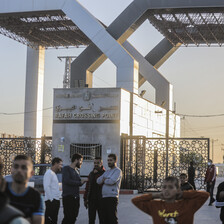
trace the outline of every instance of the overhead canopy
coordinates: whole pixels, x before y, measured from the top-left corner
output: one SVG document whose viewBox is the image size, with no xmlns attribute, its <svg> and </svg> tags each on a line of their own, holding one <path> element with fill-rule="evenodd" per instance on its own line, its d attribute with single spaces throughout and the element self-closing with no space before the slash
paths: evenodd
<svg viewBox="0 0 224 224">
<path fill-rule="evenodd" d="M 151 24 L 163 35 L 174 45 L 181 43 L 187 46 L 189 44 L 194 44 L 198 46 L 201 44 L 205 44 L 209 46 L 212 44 L 215 44 L 221 46 L 224 42 L 224 8 L 219 7 L 215 8 L 180 8 L 158 9 L 148 10 L 148 18 Z"/>
<path fill-rule="evenodd" d="M 0 14 L 0 33 L 6 36 L 29 46 L 34 48 L 40 45 L 47 48 L 50 47 L 65 47 L 72 46 L 89 45 L 91 41 L 89 39 L 72 21 L 72 20 L 65 15 L 62 11 L 59 10 L 55 11 L 33 12 Z"/>
<path fill-rule="evenodd" d="M 1 0 L 0 17 L 0 33 L 15 40 L 34 48 L 40 45 L 44 47 L 65 47 L 72 46 L 89 45 L 91 41 L 89 39 L 64 12 L 63 8 L 65 3 L 72 1 L 66 0 L 6 0 Z M 178 42 L 185 45 L 193 44 L 198 45 L 205 44 L 209 46 L 213 44 L 221 46 L 224 42 L 224 4 L 223 0 L 203 0 L 187 1 L 169 0 L 165 1 L 161 0 L 141 0 L 148 6 L 147 14 L 149 20 L 154 27 L 175 46 Z M 138 26 L 138 22 L 134 21 L 131 27 Z M 134 0 L 133 4 L 138 1 Z"/>
</svg>

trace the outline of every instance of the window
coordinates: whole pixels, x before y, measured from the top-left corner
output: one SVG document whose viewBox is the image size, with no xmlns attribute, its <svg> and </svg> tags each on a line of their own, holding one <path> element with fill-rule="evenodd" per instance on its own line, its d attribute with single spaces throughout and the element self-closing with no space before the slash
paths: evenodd
<svg viewBox="0 0 224 224">
<path fill-rule="evenodd" d="M 72 155 L 76 153 L 80 153 L 83 157 L 83 160 L 86 161 L 90 161 L 94 160 L 95 157 L 101 157 L 102 153 L 102 145 L 98 144 L 80 144 L 72 143 L 70 146 L 70 157 L 72 157 Z"/>
</svg>

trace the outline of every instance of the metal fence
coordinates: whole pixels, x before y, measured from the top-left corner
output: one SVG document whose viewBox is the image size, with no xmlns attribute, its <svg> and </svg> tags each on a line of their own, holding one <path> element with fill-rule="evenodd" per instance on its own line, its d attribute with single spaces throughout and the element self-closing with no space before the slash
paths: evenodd
<svg viewBox="0 0 224 224">
<path fill-rule="evenodd" d="M 138 189 L 139 192 L 143 192 L 149 190 L 160 190 L 162 183 L 166 176 L 170 175 L 178 177 L 182 173 L 187 173 L 191 161 L 193 161 L 195 169 L 195 182 L 197 190 L 205 188 L 204 182 L 204 178 L 207 166 L 207 162 L 209 155 L 209 139 L 205 138 L 170 138 L 168 142 L 168 149 L 166 146 L 166 139 L 162 138 L 129 137 L 122 137 L 121 146 L 121 168 L 123 172 L 122 188 L 131 189 Z"/>
<path fill-rule="evenodd" d="M 52 137 L 43 137 L 41 138 L 0 138 L 0 156 L 4 163 L 4 166 L 3 175 L 7 175 L 11 174 L 11 170 L 12 162 L 15 156 L 19 154 L 24 154 L 29 156 L 33 159 L 35 175 L 41 175 L 45 172 L 47 165 L 43 166 L 43 164 L 51 164 L 52 156 Z"/>
</svg>

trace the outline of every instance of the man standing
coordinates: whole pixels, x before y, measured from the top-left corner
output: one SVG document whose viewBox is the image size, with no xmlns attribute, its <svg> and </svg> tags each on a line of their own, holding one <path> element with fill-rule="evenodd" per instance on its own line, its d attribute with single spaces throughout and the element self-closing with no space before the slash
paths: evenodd
<svg viewBox="0 0 224 224">
<path fill-rule="evenodd" d="M 192 162 L 191 160 L 190 165 L 188 169 L 188 182 L 193 186 L 194 190 L 196 190 L 195 183 L 194 184 L 195 172 L 195 168 L 193 166 L 193 160 Z"/>
<path fill-rule="evenodd" d="M 13 179 L 12 183 L 7 183 L 6 189 L 5 191 L 10 201 L 10 204 L 24 213 L 26 219 L 32 224 L 44 224 L 44 204 L 41 196 L 39 192 L 33 188 L 28 186 L 28 182 L 33 174 L 33 164 L 31 158 L 24 155 L 17 155 L 13 161 L 12 172 L 12 179 Z"/>
<path fill-rule="evenodd" d="M 88 182 L 87 180 L 84 196 L 84 204 L 87 209 L 88 207 L 89 224 L 95 224 L 96 212 L 98 212 L 99 219 L 99 223 L 101 224 L 105 223 L 103 222 L 102 205 L 101 201 L 102 199 L 102 186 L 97 184 L 96 182 L 97 178 L 101 176 L 105 171 L 101 157 L 96 157 L 94 160 L 94 167 L 93 171 L 91 171 L 88 177 Z"/>
<path fill-rule="evenodd" d="M 117 209 L 119 193 L 122 176 L 122 171 L 118 168 L 116 164 L 117 160 L 117 156 L 114 154 L 109 154 L 108 157 L 108 166 L 111 170 L 108 170 L 101 176 L 97 179 L 97 183 L 101 185 L 102 184 L 103 184 L 102 191 L 102 205 L 103 211 L 102 209 L 103 215 L 103 219 L 106 224 L 117 224 L 118 222 L 117 213 Z"/>
<path fill-rule="evenodd" d="M 208 162 L 208 166 L 205 177 L 205 182 L 207 185 L 207 192 L 210 193 L 210 200 L 209 205 L 210 207 L 215 200 L 213 196 L 213 193 L 216 180 L 216 168 L 214 164 L 213 164 L 211 159 L 209 159 Z"/>
<path fill-rule="evenodd" d="M 60 172 L 62 168 L 62 159 L 61 159 L 57 157 L 52 160 L 52 165 L 51 169 L 48 169 L 45 174 L 43 179 L 43 183 L 45 194 L 45 203 L 46 207 L 45 214 L 45 224 L 57 224 L 58 214 L 58 213 L 60 206 L 60 199 L 61 193 L 59 189 L 59 184 L 58 179 L 56 173 Z"/>
<path fill-rule="evenodd" d="M 186 173 L 181 173 L 180 176 L 181 190 L 183 191 L 194 190 L 193 186 L 188 182 L 188 178 Z"/>
<path fill-rule="evenodd" d="M 62 171 L 62 186 L 63 190 L 62 197 L 63 195 L 63 200 L 64 220 L 63 218 L 62 224 L 74 224 L 78 215 L 79 211 L 80 203 L 79 190 L 79 186 L 81 186 L 87 181 L 81 181 L 81 180 L 78 169 L 81 168 L 83 157 L 82 155 L 77 153 L 72 156 L 71 163 L 69 166 L 65 166 Z"/>
</svg>

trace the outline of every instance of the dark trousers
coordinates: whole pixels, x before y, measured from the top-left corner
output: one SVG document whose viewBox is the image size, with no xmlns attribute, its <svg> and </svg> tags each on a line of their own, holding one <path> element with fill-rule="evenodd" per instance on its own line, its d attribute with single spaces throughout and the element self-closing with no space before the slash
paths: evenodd
<svg viewBox="0 0 224 224">
<path fill-rule="evenodd" d="M 45 224 L 57 224 L 58 214 L 58 213 L 60 206 L 60 201 L 55 199 L 52 201 L 49 200 L 45 201 L 46 208 L 45 213 Z"/>
<path fill-rule="evenodd" d="M 214 197 L 213 199 L 213 194 L 215 183 L 215 181 L 213 181 L 211 186 L 209 182 L 207 182 L 207 192 L 210 193 L 210 202 L 208 203 L 211 203 L 215 201 Z"/>
<path fill-rule="evenodd" d="M 96 215 L 96 211 L 98 213 L 99 221 L 100 224 L 104 224 L 103 218 L 102 205 L 102 201 L 100 200 L 89 200 L 88 203 L 88 212 L 89 220 L 89 224 L 95 224 Z"/>
<path fill-rule="evenodd" d="M 77 216 L 78 216 L 80 204 L 80 200 L 79 197 L 75 197 L 71 195 L 63 197 L 63 204 L 64 218 L 62 222 L 62 224 L 74 224 L 76 221 Z"/>
<path fill-rule="evenodd" d="M 113 197 L 109 197 L 107 198 L 103 198 L 102 201 L 102 207 L 103 219 L 105 223 L 106 224 L 118 224 L 117 212 L 118 198 Z"/>
</svg>

